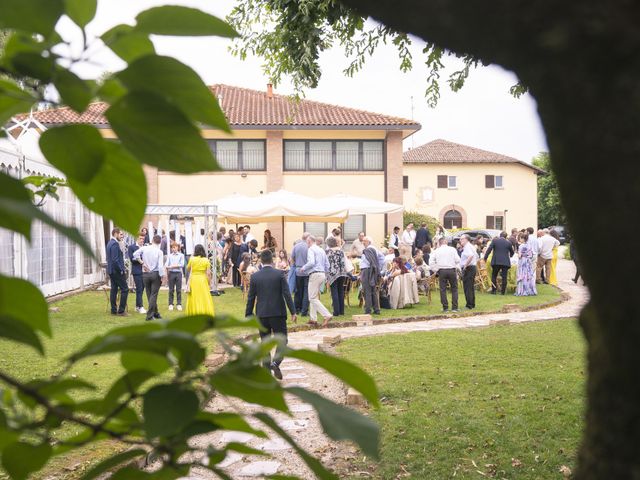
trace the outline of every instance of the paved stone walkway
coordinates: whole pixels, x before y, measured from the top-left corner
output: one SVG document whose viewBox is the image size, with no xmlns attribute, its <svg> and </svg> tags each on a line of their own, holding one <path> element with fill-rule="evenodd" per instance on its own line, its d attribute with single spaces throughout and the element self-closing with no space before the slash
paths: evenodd
<svg viewBox="0 0 640 480">
<path fill-rule="evenodd" d="M 588 299 L 588 292 L 584 286 L 574 284 L 571 280 L 575 272 L 572 261 L 560 260 L 558 264 L 559 287 L 570 294 L 570 299 L 556 306 L 536 311 L 481 315 L 402 323 L 332 329 L 320 329 L 296 332 L 289 335 L 289 343 L 291 347 L 316 350 L 326 336 L 340 335 L 342 339 L 399 333 L 488 326 L 492 321 L 505 320 L 516 323 L 576 317 Z M 248 434 L 232 432 L 217 433 L 196 438 L 195 443 L 204 447 L 232 441 L 241 442 L 270 453 L 272 457 L 266 458 L 236 454 L 229 455 L 221 466 L 233 478 L 259 478 L 276 473 L 283 475 L 292 475 L 311 480 L 316 478 L 287 444 L 283 442 L 274 434 L 271 439 L 261 439 Z M 270 412 L 278 422 L 300 445 L 327 465 L 347 459 L 356 453 L 353 447 L 332 442 L 325 436 L 313 409 L 293 396 L 286 396 L 292 412 L 292 417 L 274 411 Z M 285 386 L 301 386 L 315 391 L 339 403 L 345 403 L 346 394 L 343 384 L 323 371 L 293 359 L 285 359 L 282 366 Z M 250 413 L 261 408 L 238 401 L 215 397 L 208 408 L 212 411 L 233 410 Z M 194 469 L 191 478 L 216 478 L 203 470 Z M 259 422 L 251 420 L 255 427 L 260 427 Z"/>
</svg>

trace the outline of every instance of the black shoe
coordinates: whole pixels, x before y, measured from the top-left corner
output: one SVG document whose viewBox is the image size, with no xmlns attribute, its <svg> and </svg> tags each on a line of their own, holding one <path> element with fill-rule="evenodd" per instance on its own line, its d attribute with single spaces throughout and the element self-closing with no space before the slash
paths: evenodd
<svg viewBox="0 0 640 480">
<path fill-rule="evenodd" d="M 452 308 L 452 313 L 458 313 L 460 310 L 456 308 L 454 308 L 453 310 Z"/>
<path fill-rule="evenodd" d="M 442 313 L 448 313 L 449 311 L 449 309 L 447 308 L 443 308 Z"/>
<path fill-rule="evenodd" d="M 376 315 L 380 315 L 382 313 L 379 311 L 374 311 L 375 316 Z"/>
<path fill-rule="evenodd" d="M 155 314 L 154 314 L 153 318 L 158 319 L 162 319 L 161 315 L 157 313 Z"/>
<path fill-rule="evenodd" d="M 464 307 L 469 310 L 471 310 L 475 307 L 468 306 Z"/>
<path fill-rule="evenodd" d="M 148 317 L 144 320 L 147 321 L 151 321 L 155 319 L 152 317 Z"/>
<path fill-rule="evenodd" d="M 282 373 L 278 365 L 274 363 L 272 363 L 270 367 L 272 371 L 275 378 L 282 381 L 283 377 Z"/>
</svg>

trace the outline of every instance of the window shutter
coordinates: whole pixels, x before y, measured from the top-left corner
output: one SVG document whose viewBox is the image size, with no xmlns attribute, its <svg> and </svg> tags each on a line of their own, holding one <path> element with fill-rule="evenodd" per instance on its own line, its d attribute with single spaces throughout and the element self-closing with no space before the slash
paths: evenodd
<svg viewBox="0 0 640 480">
<path fill-rule="evenodd" d="M 448 188 L 448 176 L 444 175 L 438 175 L 437 178 L 437 187 L 440 188 Z"/>
<path fill-rule="evenodd" d="M 493 216 L 486 216 L 486 228 L 489 229 L 494 229 L 495 227 L 495 217 Z"/>
<path fill-rule="evenodd" d="M 409 188 L 409 177 L 407 176 L 403 176 L 403 189 L 405 189 L 405 190 Z"/>
<path fill-rule="evenodd" d="M 485 175 L 485 187 L 488 188 L 495 188 L 495 176 L 493 175 Z"/>
</svg>

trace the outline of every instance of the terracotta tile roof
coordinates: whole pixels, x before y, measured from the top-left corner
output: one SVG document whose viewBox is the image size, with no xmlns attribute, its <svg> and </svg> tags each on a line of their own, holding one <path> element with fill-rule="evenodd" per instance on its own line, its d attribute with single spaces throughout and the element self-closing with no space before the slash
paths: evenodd
<svg viewBox="0 0 640 480">
<path fill-rule="evenodd" d="M 437 139 L 415 148 L 408 150 L 403 153 L 403 163 L 408 164 L 451 163 L 517 163 L 527 167 L 531 168 L 539 173 L 545 173 L 543 170 L 528 163 L 515 158 L 492 152 L 448 141 L 441 139 Z"/>
<path fill-rule="evenodd" d="M 210 87 L 218 98 L 231 126 L 236 128 L 259 127 L 365 127 L 369 128 L 378 127 L 407 130 L 417 130 L 421 127 L 416 121 L 303 99 L 296 103 L 287 96 L 274 94 L 269 98 L 266 91 L 260 91 L 224 85 L 215 85 Z M 45 124 L 84 123 L 107 126 L 108 122 L 103 115 L 108 105 L 103 102 L 95 102 L 90 105 L 85 112 L 79 115 L 68 107 L 47 110 L 35 113 L 36 119 Z"/>
</svg>

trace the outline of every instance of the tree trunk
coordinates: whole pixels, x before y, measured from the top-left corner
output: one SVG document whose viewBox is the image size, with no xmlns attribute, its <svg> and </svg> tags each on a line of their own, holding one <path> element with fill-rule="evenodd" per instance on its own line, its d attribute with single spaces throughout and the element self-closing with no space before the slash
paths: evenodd
<svg viewBox="0 0 640 480">
<path fill-rule="evenodd" d="M 547 136 L 553 169 L 557 176 L 562 200 L 578 248 L 583 274 L 589 286 L 591 301 L 581 314 L 580 323 L 588 344 L 588 368 L 586 425 L 575 477 L 582 480 L 640 479 L 640 302 L 636 296 L 636 272 L 640 272 L 640 256 L 633 250 L 640 237 L 640 38 L 637 21 L 640 16 L 640 4 L 631 1 L 536 2 L 457 0 L 397 0 L 393 2 L 362 0 L 341 0 L 347 5 L 388 25 L 459 53 L 471 53 L 487 63 L 497 63 L 515 72 L 537 100 L 540 117 Z"/>
</svg>

